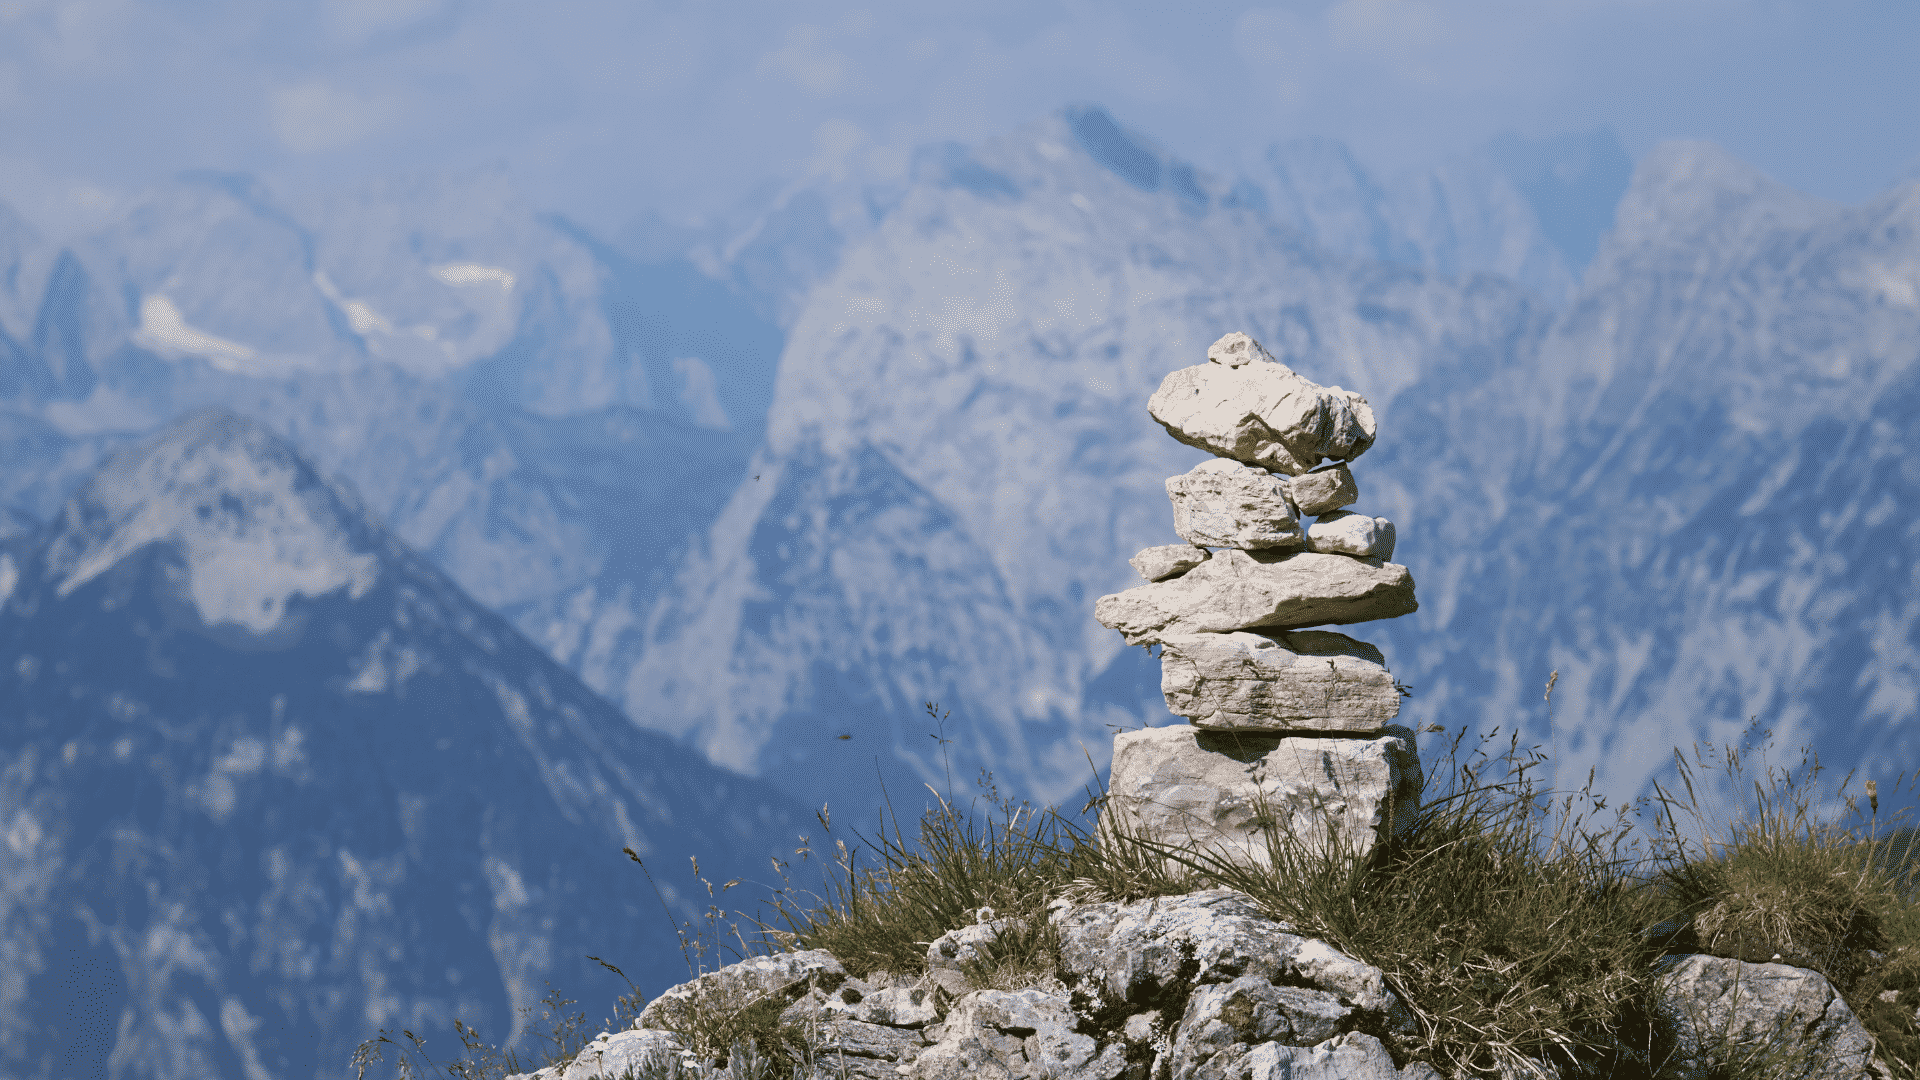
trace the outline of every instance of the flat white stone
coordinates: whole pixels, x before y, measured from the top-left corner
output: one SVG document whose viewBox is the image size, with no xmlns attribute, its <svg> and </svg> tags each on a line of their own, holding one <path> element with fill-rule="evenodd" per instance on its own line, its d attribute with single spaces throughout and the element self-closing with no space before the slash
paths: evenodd
<svg viewBox="0 0 1920 1080">
<path fill-rule="evenodd" d="M 1334 631 L 1239 632 L 1168 637 L 1162 653 L 1162 688 L 1169 711 L 1200 727 L 1214 729 L 1377 732 L 1398 715 L 1402 698 L 1378 648 Z"/>
<path fill-rule="evenodd" d="M 1397 726 L 1369 739 L 1282 735 L 1241 731 L 1219 732 L 1178 724 L 1117 734 L 1104 816 L 1118 814 L 1117 824 L 1137 835 L 1248 865 L 1272 865 L 1263 819 L 1296 838 L 1306 852 L 1323 850 L 1330 837 L 1359 856 L 1412 823 L 1424 784 L 1412 731 Z"/>
<path fill-rule="evenodd" d="M 1095 604 L 1095 618 L 1103 625 L 1121 632 L 1130 646 L 1161 642 L 1169 637 L 1195 633 L 1217 633 L 1266 627 L 1288 629 L 1398 617 L 1417 610 L 1413 578 L 1406 567 L 1378 560 L 1307 552 L 1245 551 L 1226 548 L 1182 576 L 1101 597 Z"/>
<path fill-rule="evenodd" d="M 1249 347 L 1233 356 L 1248 355 L 1252 358 L 1234 365 L 1220 359 L 1169 373 L 1149 400 L 1149 412 L 1177 440 L 1221 456 L 1289 475 L 1304 474 L 1327 458 L 1352 461 L 1373 444 L 1377 424 L 1367 400 L 1354 392 L 1316 385 L 1275 360 L 1249 338 Z M 1209 350 L 1211 358 L 1235 335 L 1228 335 Z"/>
<path fill-rule="evenodd" d="M 1228 459 L 1214 457 L 1182 475 L 1166 479 L 1165 488 L 1174 510 L 1174 530 L 1192 545 L 1247 549 L 1304 547 L 1305 536 L 1287 494 L 1286 482 L 1269 472 Z"/>
<path fill-rule="evenodd" d="M 1147 582 L 1155 582 L 1178 576 L 1206 561 L 1211 554 L 1203 548 L 1186 543 L 1174 545 L 1161 545 L 1144 549 L 1128 562 Z"/>
<path fill-rule="evenodd" d="M 1323 515 L 1358 501 L 1357 484 L 1347 463 L 1343 461 L 1335 464 L 1323 466 L 1288 480 L 1289 493 L 1298 512 L 1304 516 Z"/>
<path fill-rule="evenodd" d="M 1317 553 L 1341 554 L 1359 558 L 1391 558 L 1395 543 L 1395 531 L 1391 522 L 1384 518 L 1377 518 L 1340 510 L 1322 516 L 1307 528 L 1307 549 Z"/>
</svg>

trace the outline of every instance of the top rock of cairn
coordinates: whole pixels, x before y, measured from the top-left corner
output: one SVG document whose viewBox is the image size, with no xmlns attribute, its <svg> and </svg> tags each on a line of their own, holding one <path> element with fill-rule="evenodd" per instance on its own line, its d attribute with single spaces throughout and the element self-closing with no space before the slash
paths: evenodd
<svg viewBox="0 0 1920 1080">
<path fill-rule="evenodd" d="M 1217 455 L 1274 472 L 1296 475 L 1308 472 L 1326 458 L 1349 462 L 1364 453 L 1374 442 L 1376 422 L 1368 402 L 1355 392 L 1318 386 L 1278 361 L 1248 334 L 1235 332 L 1222 337 L 1208 349 L 1208 363 L 1170 372 L 1149 402 L 1149 412 L 1176 440 Z"/>
</svg>

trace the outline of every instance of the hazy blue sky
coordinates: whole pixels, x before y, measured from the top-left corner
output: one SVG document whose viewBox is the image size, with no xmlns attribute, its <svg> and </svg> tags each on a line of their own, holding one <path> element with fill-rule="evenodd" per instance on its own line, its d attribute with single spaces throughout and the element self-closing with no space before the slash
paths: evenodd
<svg viewBox="0 0 1920 1080">
<path fill-rule="evenodd" d="M 1664 137 L 1707 137 L 1798 188 L 1852 202 L 1869 196 L 1920 167 L 1920 5 L 1908 0 L 1305 0 L 1277 5 L 973 0 L 968 3 L 842 3 L 416 0 L 0 0 L 0 195 L 57 232 L 106 213 L 129 189 L 187 167 L 253 171 L 284 191 L 369 174 L 504 160 L 533 201 L 608 233 L 645 208 L 674 220 L 715 211 L 759 183 L 866 154 L 885 169 L 889 151 L 930 139 L 974 140 L 1003 132 L 1069 101 L 1094 101 L 1206 168 L 1227 169 L 1278 138 L 1337 135 L 1378 169 L 1430 160 L 1509 130 L 1534 136 L 1609 124 L 1636 156 Z"/>
</svg>

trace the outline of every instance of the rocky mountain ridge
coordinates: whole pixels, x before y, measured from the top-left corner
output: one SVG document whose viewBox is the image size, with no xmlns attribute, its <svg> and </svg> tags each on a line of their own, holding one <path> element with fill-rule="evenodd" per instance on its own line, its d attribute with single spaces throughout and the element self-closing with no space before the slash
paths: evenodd
<svg viewBox="0 0 1920 1080">
<path fill-rule="evenodd" d="M 687 871 L 692 856 L 713 880 L 770 881 L 767 859 L 790 850 L 807 814 L 779 792 L 639 729 L 383 529 L 351 492 L 322 477 L 276 434 L 233 413 L 206 410 L 111 458 L 48 526 L 0 551 L 0 836 L 0 943 L 14 977 L 0 991 L 0 1072 L 10 1077 L 346 1077 L 352 1049 L 380 1026 L 408 1027 L 442 1049 L 456 1047 L 455 1018 L 512 1041 L 551 983 L 585 999 L 627 990 L 586 955 L 618 963 L 651 995 L 685 968 L 675 922 L 699 924 L 708 896 Z M 622 847 L 645 859 L 659 896 Z"/>
</svg>

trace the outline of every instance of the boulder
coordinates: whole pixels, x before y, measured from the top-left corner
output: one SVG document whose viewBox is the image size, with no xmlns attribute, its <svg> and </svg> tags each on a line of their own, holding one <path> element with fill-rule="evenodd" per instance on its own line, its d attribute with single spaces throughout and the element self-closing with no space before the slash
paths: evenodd
<svg viewBox="0 0 1920 1080">
<path fill-rule="evenodd" d="M 1017 931 L 1025 929 L 1025 922 L 1015 919 L 995 919 L 991 908 L 980 908 L 978 915 L 979 921 L 968 926 L 949 931 L 930 943 L 927 953 L 928 971 L 950 970 L 959 971 L 965 964 L 982 956 L 985 949 L 1002 934 L 1010 930 Z"/>
<path fill-rule="evenodd" d="M 1249 549 L 1275 548 L 1300 549 L 1306 540 L 1288 496 L 1285 482 L 1267 471 L 1217 457 L 1196 466 L 1186 474 L 1166 479 L 1165 489 L 1174 509 L 1174 530 L 1192 545 Z"/>
<path fill-rule="evenodd" d="M 630 1029 L 612 1033 L 603 1032 L 580 1050 L 573 1060 L 563 1067 L 551 1067 L 530 1075 L 538 1080 L 546 1080 L 550 1076 L 558 1080 L 621 1080 L 630 1075 L 667 1075 L 670 1062 L 677 1059 L 687 1072 L 696 1063 L 684 1037 L 674 1032 Z"/>
<path fill-rule="evenodd" d="M 1411 1062 L 1404 1068 L 1396 1068 L 1385 1046 L 1373 1036 L 1355 1030 L 1310 1047 L 1292 1046 L 1277 1042 L 1265 1043 L 1253 1049 L 1234 1076 L 1247 1080 L 1440 1080 L 1441 1074 L 1427 1063 Z"/>
<path fill-rule="evenodd" d="M 1292 478 L 1288 483 L 1289 493 L 1298 512 L 1306 516 L 1323 515 L 1358 501 L 1357 485 L 1347 464 L 1343 461 L 1322 467 Z"/>
<path fill-rule="evenodd" d="M 1242 730 L 1218 732 L 1180 724 L 1117 734 L 1102 825 L 1109 821 L 1147 839 L 1244 863 L 1268 866 L 1270 857 L 1262 821 L 1272 820 L 1278 829 L 1297 838 L 1305 849 L 1318 851 L 1326 841 L 1329 823 L 1338 841 L 1359 855 L 1413 823 L 1424 782 L 1412 731 L 1390 726 L 1371 739 L 1292 736 Z"/>
<path fill-rule="evenodd" d="M 1797 1074 L 1813 1080 L 1854 1080 L 1886 1072 L 1873 1055 L 1873 1040 L 1833 986 L 1819 972 L 1772 963 L 1756 963 L 1702 954 L 1685 954 L 1664 958 L 1655 1013 L 1664 1027 L 1668 1074 L 1678 1080 L 1713 1075 L 1714 1043 L 1723 1038 L 1733 1043 L 1732 1053 L 1738 1055 L 1771 1043 L 1806 1056 Z"/>
<path fill-rule="evenodd" d="M 695 1017 L 704 1011 L 739 1010 L 760 1001 L 777 998 L 786 1005 L 817 989 L 829 993 L 847 980 L 848 974 L 838 960 L 825 950 L 807 950 L 752 957 L 667 990 L 645 1006 L 635 1021 L 635 1028 L 685 1031 L 694 1025 Z"/>
<path fill-rule="evenodd" d="M 1199 634 L 1167 638 L 1163 641 L 1161 685 L 1169 711 L 1203 728 L 1377 732 L 1397 717 L 1402 696 L 1378 648 L 1332 631 L 1241 631 L 1221 634 Z"/>
<path fill-rule="evenodd" d="M 1173 636 L 1197 633 L 1217 633 L 1266 627 L 1286 629 L 1394 618 L 1417 610 L 1413 578 L 1406 567 L 1378 560 L 1308 552 L 1248 551 L 1226 549 L 1181 576 L 1101 597 L 1095 604 L 1095 618 L 1103 625 L 1121 632 L 1129 645 L 1159 643 Z"/>
<path fill-rule="evenodd" d="M 920 1053 L 905 1075 L 916 1080 L 953 1080 L 1035 1078 L 1059 1078 L 1063 1080 L 1117 1080 L 1127 1065 L 1117 1042 L 1102 1050 L 1094 1038 L 1076 1031 L 1079 1021 L 1067 1000 L 1037 987 L 1017 991 L 981 990 L 964 995 L 953 1003 L 937 1042 Z"/>
<path fill-rule="evenodd" d="M 1287 925 L 1271 918 L 1246 894 L 1227 888 L 1212 888 L 1182 895 L 1135 901 L 1063 905 L 1050 915 L 1059 933 L 1062 972 L 1077 1010 L 1100 1024 L 1103 1019 L 1127 1017 L 1131 1026 L 1143 1011 L 1186 1002 L 1201 987 L 1233 984 L 1244 978 L 1325 992 L 1350 1011 L 1373 1014 L 1386 1029 L 1414 1031 L 1412 1016 L 1386 986 L 1383 972 L 1315 939 L 1293 934 Z"/>
<path fill-rule="evenodd" d="M 1356 1008 L 1329 991 L 1276 985 L 1263 978 L 1244 976 L 1229 983 L 1197 987 L 1189 998 L 1169 1055 L 1172 1075 L 1211 1079 L 1231 1076 L 1257 1045 L 1276 1041 L 1304 1047 L 1324 1042 L 1349 1027 Z"/>
<path fill-rule="evenodd" d="M 1155 582 L 1179 576 L 1208 559 L 1211 554 L 1203 548 L 1186 543 L 1148 547 L 1128 561 L 1147 582 Z"/>
<path fill-rule="evenodd" d="M 1209 363 L 1170 372 L 1149 401 L 1149 413 L 1177 440 L 1220 456 L 1291 476 L 1307 472 L 1326 458 L 1353 460 L 1375 441 L 1375 419 L 1366 398 L 1338 387 L 1320 387 L 1281 364 L 1245 334 L 1228 334 L 1209 348 Z"/>
<path fill-rule="evenodd" d="M 1364 559 L 1372 558 L 1391 559 L 1395 544 L 1395 528 L 1389 520 L 1340 510 L 1323 515 L 1307 529 L 1306 550 L 1320 553 L 1341 554 Z"/>
</svg>

